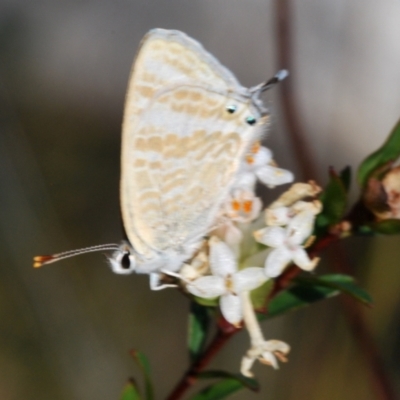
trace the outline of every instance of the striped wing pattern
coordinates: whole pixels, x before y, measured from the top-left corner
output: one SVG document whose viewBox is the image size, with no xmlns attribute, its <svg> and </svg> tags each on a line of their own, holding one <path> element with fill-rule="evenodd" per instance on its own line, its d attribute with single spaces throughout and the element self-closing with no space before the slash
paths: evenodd
<svg viewBox="0 0 400 400">
<path fill-rule="evenodd" d="M 189 246 L 207 234 L 231 185 L 243 156 L 250 143 L 255 140 L 259 128 L 246 124 L 246 116 L 260 117 L 249 98 L 242 95 L 243 90 L 230 72 L 222 66 L 194 40 L 181 33 L 174 31 L 154 30 L 146 37 L 137 57 L 128 90 L 123 127 L 121 190 L 121 205 L 124 224 L 127 235 L 134 248 L 146 258 L 151 259 L 153 255 L 173 250 L 177 253 L 188 252 Z M 238 108 L 235 113 L 227 113 L 227 106 L 233 104 Z"/>
</svg>

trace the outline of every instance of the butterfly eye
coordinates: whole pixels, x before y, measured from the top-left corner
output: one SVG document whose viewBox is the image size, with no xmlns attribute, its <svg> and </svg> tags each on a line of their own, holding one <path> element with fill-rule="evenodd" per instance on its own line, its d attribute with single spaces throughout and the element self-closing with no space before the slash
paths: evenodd
<svg viewBox="0 0 400 400">
<path fill-rule="evenodd" d="M 133 267 L 135 263 L 130 254 L 131 253 L 125 252 L 127 253 L 124 253 L 120 261 L 120 264 L 123 269 L 128 270 Z"/>
<path fill-rule="evenodd" d="M 124 248 L 120 248 L 116 250 L 112 256 L 108 259 L 112 270 L 114 273 L 126 275 L 131 273 L 135 271 L 136 264 L 135 255 L 130 253 L 123 245 Z"/>
<path fill-rule="evenodd" d="M 237 106 L 235 105 L 228 105 L 226 108 L 227 111 L 231 114 L 232 114 L 237 110 Z"/>
<path fill-rule="evenodd" d="M 257 120 L 252 116 L 250 116 L 246 118 L 246 120 L 247 124 L 252 125 L 256 124 Z"/>
</svg>

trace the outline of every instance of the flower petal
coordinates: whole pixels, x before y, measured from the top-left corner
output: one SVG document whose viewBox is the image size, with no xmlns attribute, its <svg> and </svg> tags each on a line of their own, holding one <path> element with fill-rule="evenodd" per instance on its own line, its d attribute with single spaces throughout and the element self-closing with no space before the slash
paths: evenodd
<svg viewBox="0 0 400 400">
<path fill-rule="evenodd" d="M 290 237 L 290 242 L 296 244 L 302 244 L 311 234 L 313 230 L 314 226 L 315 215 L 310 211 L 307 210 L 299 213 L 292 218 L 287 227 L 288 236 Z"/>
<path fill-rule="evenodd" d="M 306 251 L 301 247 L 299 245 L 299 247 L 292 251 L 292 255 L 294 263 L 299 267 L 305 271 L 309 271 L 313 270 L 316 266 L 319 260 L 318 258 L 311 260 L 308 255 Z"/>
<path fill-rule="evenodd" d="M 266 245 L 270 247 L 278 247 L 282 246 L 286 237 L 286 231 L 284 228 L 275 226 L 273 227 L 268 227 L 254 232 L 254 236 L 257 241 Z"/>
<path fill-rule="evenodd" d="M 238 294 L 243 291 L 250 291 L 260 286 L 268 279 L 265 274 L 263 268 L 257 267 L 249 267 L 242 270 L 233 275 L 233 289 L 236 294 Z"/>
<path fill-rule="evenodd" d="M 293 182 L 294 178 L 293 174 L 290 171 L 275 167 L 267 165 L 259 168 L 255 172 L 257 177 L 261 182 L 270 187 L 273 187 L 279 185 L 288 183 Z"/>
<path fill-rule="evenodd" d="M 241 301 L 240 297 L 232 294 L 226 294 L 220 297 L 220 304 L 221 312 L 223 316 L 227 321 L 233 325 L 238 326 L 242 319 L 242 312 Z"/>
<path fill-rule="evenodd" d="M 287 355 L 290 351 L 290 346 L 286 343 L 282 341 L 273 339 L 265 342 L 264 342 L 262 346 L 265 351 L 269 351 L 274 353 L 279 352 L 277 353 L 282 353 L 283 355 Z"/>
<path fill-rule="evenodd" d="M 269 149 L 263 146 L 257 152 L 254 156 L 254 160 L 253 167 L 259 167 L 267 165 L 272 159 L 272 151 Z"/>
<path fill-rule="evenodd" d="M 282 226 L 287 224 L 290 220 L 290 209 L 287 207 L 279 207 L 275 208 L 270 208 L 266 209 L 265 213 L 265 217 L 266 223 L 269 226 Z"/>
<path fill-rule="evenodd" d="M 254 197 L 252 205 L 252 209 L 248 219 L 248 222 L 252 221 L 258 218 L 262 210 L 263 204 L 260 198 L 258 197 Z"/>
<path fill-rule="evenodd" d="M 225 224 L 222 228 L 222 229 L 217 231 L 217 232 L 221 232 L 222 230 L 222 239 L 230 246 L 234 246 L 240 243 L 243 237 L 243 233 L 242 232 L 231 220 L 227 220 Z"/>
<path fill-rule="evenodd" d="M 260 357 L 260 362 L 266 365 L 272 366 L 275 369 L 279 369 L 279 366 L 276 358 L 272 352 L 266 351 L 267 352 L 263 352 L 261 358 Z"/>
<path fill-rule="evenodd" d="M 192 294 L 199 297 L 206 298 L 214 298 L 220 296 L 226 292 L 226 287 L 224 278 L 217 276 L 206 276 L 198 279 L 194 281 L 187 285 L 187 290 Z"/>
<path fill-rule="evenodd" d="M 253 172 L 245 171 L 247 172 L 243 171 L 238 174 L 238 175 L 233 185 L 233 189 L 242 189 L 249 190 L 253 191 L 257 180 L 255 175 Z"/>
<path fill-rule="evenodd" d="M 245 376 L 250 378 L 254 377 L 254 375 L 251 371 L 251 369 L 254 363 L 255 359 L 256 358 L 245 356 L 242 358 L 240 370 L 241 374 Z"/>
<path fill-rule="evenodd" d="M 265 264 L 265 274 L 269 277 L 273 278 L 279 276 L 292 259 L 292 255 L 290 251 L 286 247 L 282 246 L 275 249 L 269 253 L 266 259 Z"/>
<path fill-rule="evenodd" d="M 210 240 L 210 268 L 213 274 L 218 276 L 225 277 L 234 273 L 237 271 L 237 262 L 233 253 L 229 246 L 215 237 Z"/>
<path fill-rule="evenodd" d="M 277 360 L 278 359 L 283 362 L 287 362 L 286 356 L 290 351 L 290 347 L 287 343 L 277 340 L 270 340 L 265 342 L 264 342 L 262 346 L 264 350 L 262 354 L 262 359 L 261 357 L 260 362 L 273 366 L 274 369 L 278 369 L 279 367 Z"/>
</svg>

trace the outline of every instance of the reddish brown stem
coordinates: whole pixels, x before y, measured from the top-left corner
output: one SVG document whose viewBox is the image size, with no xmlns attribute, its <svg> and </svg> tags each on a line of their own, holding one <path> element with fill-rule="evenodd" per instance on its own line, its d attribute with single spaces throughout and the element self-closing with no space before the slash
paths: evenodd
<svg viewBox="0 0 400 400">
<path fill-rule="evenodd" d="M 268 301 L 267 303 L 271 300 L 280 292 L 288 287 L 291 282 L 301 271 L 297 266 L 293 265 L 292 265 L 286 269 L 284 273 L 283 273 L 277 278 L 275 282 L 272 290 L 268 296 Z"/>
<path fill-rule="evenodd" d="M 205 369 L 219 351 L 234 334 L 242 329 L 237 329 L 232 326 L 222 322 L 215 336 L 199 360 L 195 361 L 190 367 L 167 398 L 167 400 L 178 400 L 197 380 L 197 375 Z"/>
</svg>

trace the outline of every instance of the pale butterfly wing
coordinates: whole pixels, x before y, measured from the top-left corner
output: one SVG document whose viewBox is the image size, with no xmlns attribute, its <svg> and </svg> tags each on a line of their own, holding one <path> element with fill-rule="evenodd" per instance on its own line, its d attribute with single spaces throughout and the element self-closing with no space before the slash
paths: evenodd
<svg viewBox="0 0 400 400">
<path fill-rule="evenodd" d="M 197 42 L 181 32 L 156 29 L 149 32 L 143 40 L 132 71 L 127 92 L 123 124 L 121 168 L 121 210 L 126 233 L 132 247 L 125 242 L 120 245 L 108 244 L 54 254 L 34 257 L 34 266 L 37 267 L 88 252 L 111 250 L 115 251 L 109 261 L 114 272 L 126 274 L 135 271 L 150 274 L 151 287 L 161 288 L 169 285 L 159 285 L 159 271 L 171 274 L 179 269 L 183 262 L 191 258 L 204 237 L 217 226 L 223 203 L 229 200 L 228 194 L 241 174 L 240 167 L 244 162 L 244 156 L 252 143 L 259 139 L 268 118 L 267 111 L 257 96 L 287 76 L 287 71 L 282 70 L 268 81 L 249 89 L 242 87 L 230 71 L 223 66 Z"/>
<path fill-rule="evenodd" d="M 243 89 L 233 74 L 220 64 L 218 60 L 204 49 L 198 42 L 179 31 L 159 29 L 154 29 L 145 35 L 139 48 L 128 85 L 125 112 L 123 135 L 130 129 L 130 123 L 135 124 L 135 116 L 148 105 L 151 98 L 161 89 L 178 82 L 186 82 L 210 84 L 215 88 L 229 89 L 235 92 Z"/>
<path fill-rule="evenodd" d="M 168 253 L 190 256 L 194 245 L 209 231 L 237 173 L 241 161 L 250 143 L 258 137 L 261 125 L 251 126 L 245 120 L 249 117 L 261 118 L 260 111 L 253 104 L 249 91 L 240 86 L 232 74 L 222 66 L 194 40 L 177 31 L 152 30 L 146 37 L 137 56 L 128 89 L 123 126 L 121 189 L 121 206 L 124 225 L 128 238 L 137 252 L 150 261 L 157 255 L 168 260 Z M 237 107 L 232 114 L 226 109 L 231 106 Z"/>
</svg>

